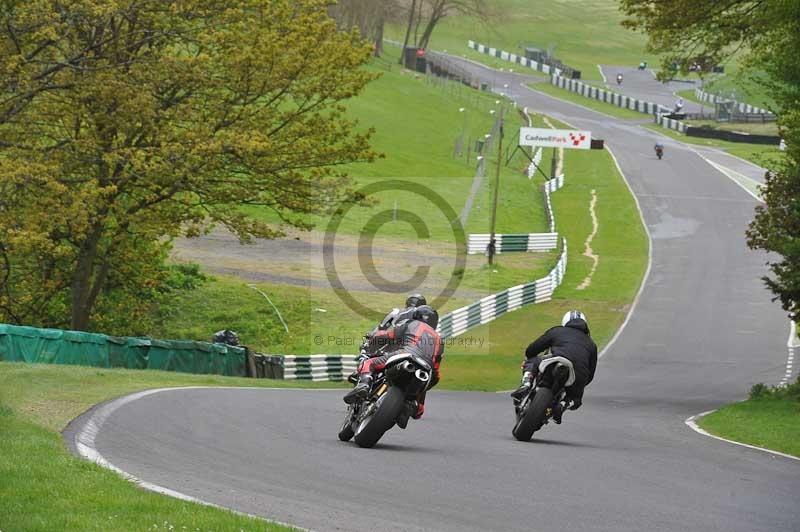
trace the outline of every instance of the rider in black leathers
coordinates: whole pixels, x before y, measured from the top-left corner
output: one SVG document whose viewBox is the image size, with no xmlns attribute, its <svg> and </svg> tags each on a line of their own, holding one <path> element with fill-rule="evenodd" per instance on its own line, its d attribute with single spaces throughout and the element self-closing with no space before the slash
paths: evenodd
<svg viewBox="0 0 800 532">
<path fill-rule="evenodd" d="M 581 406 L 584 388 L 593 380 L 597 363 L 597 346 L 591 338 L 586 318 L 581 312 L 573 310 L 565 314 L 561 326 L 557 326 L 550 329 L 528 346 L 525 353 L 526 359 L 522 366 L 523 372 L 523 378 L 521 386 L 510 395 L 516 400 L 520 400 L 526 395 L 535 381 L 542 358 L 540 354 L 549 349 L 552 356 L 561 356 L 571 361 L 575 372 L 575 382 L 566 388 L 567 400 L 572 402 L 570 409 L 575 410 Z M 558 409 L 553 415 L 554 422 L 560 423 L 562 410 Z"/>
</svg>

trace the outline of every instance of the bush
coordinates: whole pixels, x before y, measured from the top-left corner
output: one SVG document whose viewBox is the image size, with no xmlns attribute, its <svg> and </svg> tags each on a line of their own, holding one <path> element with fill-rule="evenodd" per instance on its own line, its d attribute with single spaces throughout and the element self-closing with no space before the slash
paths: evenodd
<svg viewBox="0 0 800 532">
<path fill-rule="evenodd" d="M 756 399 L 766 397 L 771 394 L 769 387 L 762 383 L 758 383 L 753 385 L 750 391 L 749 395 L 750 399 Z"/>
<path fill-rule="evenodd" d="M 800 401 L 800 376 L 795 383 L 784 386 L 776 386 L 770 387 L 762 383 L 758 383 L 752 386 L 749 395 L 750 399 L 760 399 L 767 398 L 783 400 L 791 400 Z"/>
</svg>

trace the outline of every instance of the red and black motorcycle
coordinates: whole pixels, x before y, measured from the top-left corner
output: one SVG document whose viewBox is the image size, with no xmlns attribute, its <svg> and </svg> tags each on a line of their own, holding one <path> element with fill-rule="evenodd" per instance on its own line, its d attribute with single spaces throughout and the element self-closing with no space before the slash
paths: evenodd
<svg viewBox="0 0 800 532">
<path fill-rule="evenodd" d="M 429 386 L 432 374 L 432 367 L 423 357 L 413 354 L 400 351 L 388 358 L 385 368 L 374 377 L 369 394 L 364 401 L 349 405 L 346 417 L 338 435 L 340 440 L 349 441 L 352 437 L 357 445 L 368 448 L 373 447 L 385 433 L 396 424 L 404 429 L 411 415 L 417 411 L 416 397 Z"/>
</svg>

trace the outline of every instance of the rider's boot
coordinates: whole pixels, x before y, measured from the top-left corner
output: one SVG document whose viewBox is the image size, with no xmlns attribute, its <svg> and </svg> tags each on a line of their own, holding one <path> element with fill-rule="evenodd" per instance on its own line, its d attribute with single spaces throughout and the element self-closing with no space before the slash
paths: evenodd
<svg viewBox="0 0 800 532">
<path fill-rule="evenodd" d="M 372 382 L 372 376 L 368 373 L 360 375 L 357 383 L 354 388 L 343 397 L 344 402 L 348 404 L 352 404 L 363 400 L 367 398 Z"/>
<path fill-rule="evenodd" d="M 526 396 L 530 390 L 533 383 L 534 377 L 533 372 L 526 371 L 523 375 L 522 383 L 519 387 L 510 394 L 512 398 L 518 401 L 522 400 Z"/>
</svg>

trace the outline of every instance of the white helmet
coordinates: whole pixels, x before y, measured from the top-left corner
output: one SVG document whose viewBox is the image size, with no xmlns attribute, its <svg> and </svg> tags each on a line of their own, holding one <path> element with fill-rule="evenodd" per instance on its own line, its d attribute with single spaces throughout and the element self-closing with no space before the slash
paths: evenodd
<svg viewBox="0 0 800 532">
<path fill-rule="evenodd" d="M 583 320 L 588 327 L 588 321 L 585 315 L 581 312 L 577 310 L 571 310 L 565 313 L 562 319 L 561 325 L 566 326 L 568 322 L 577 319 Z"/>
</svg>

